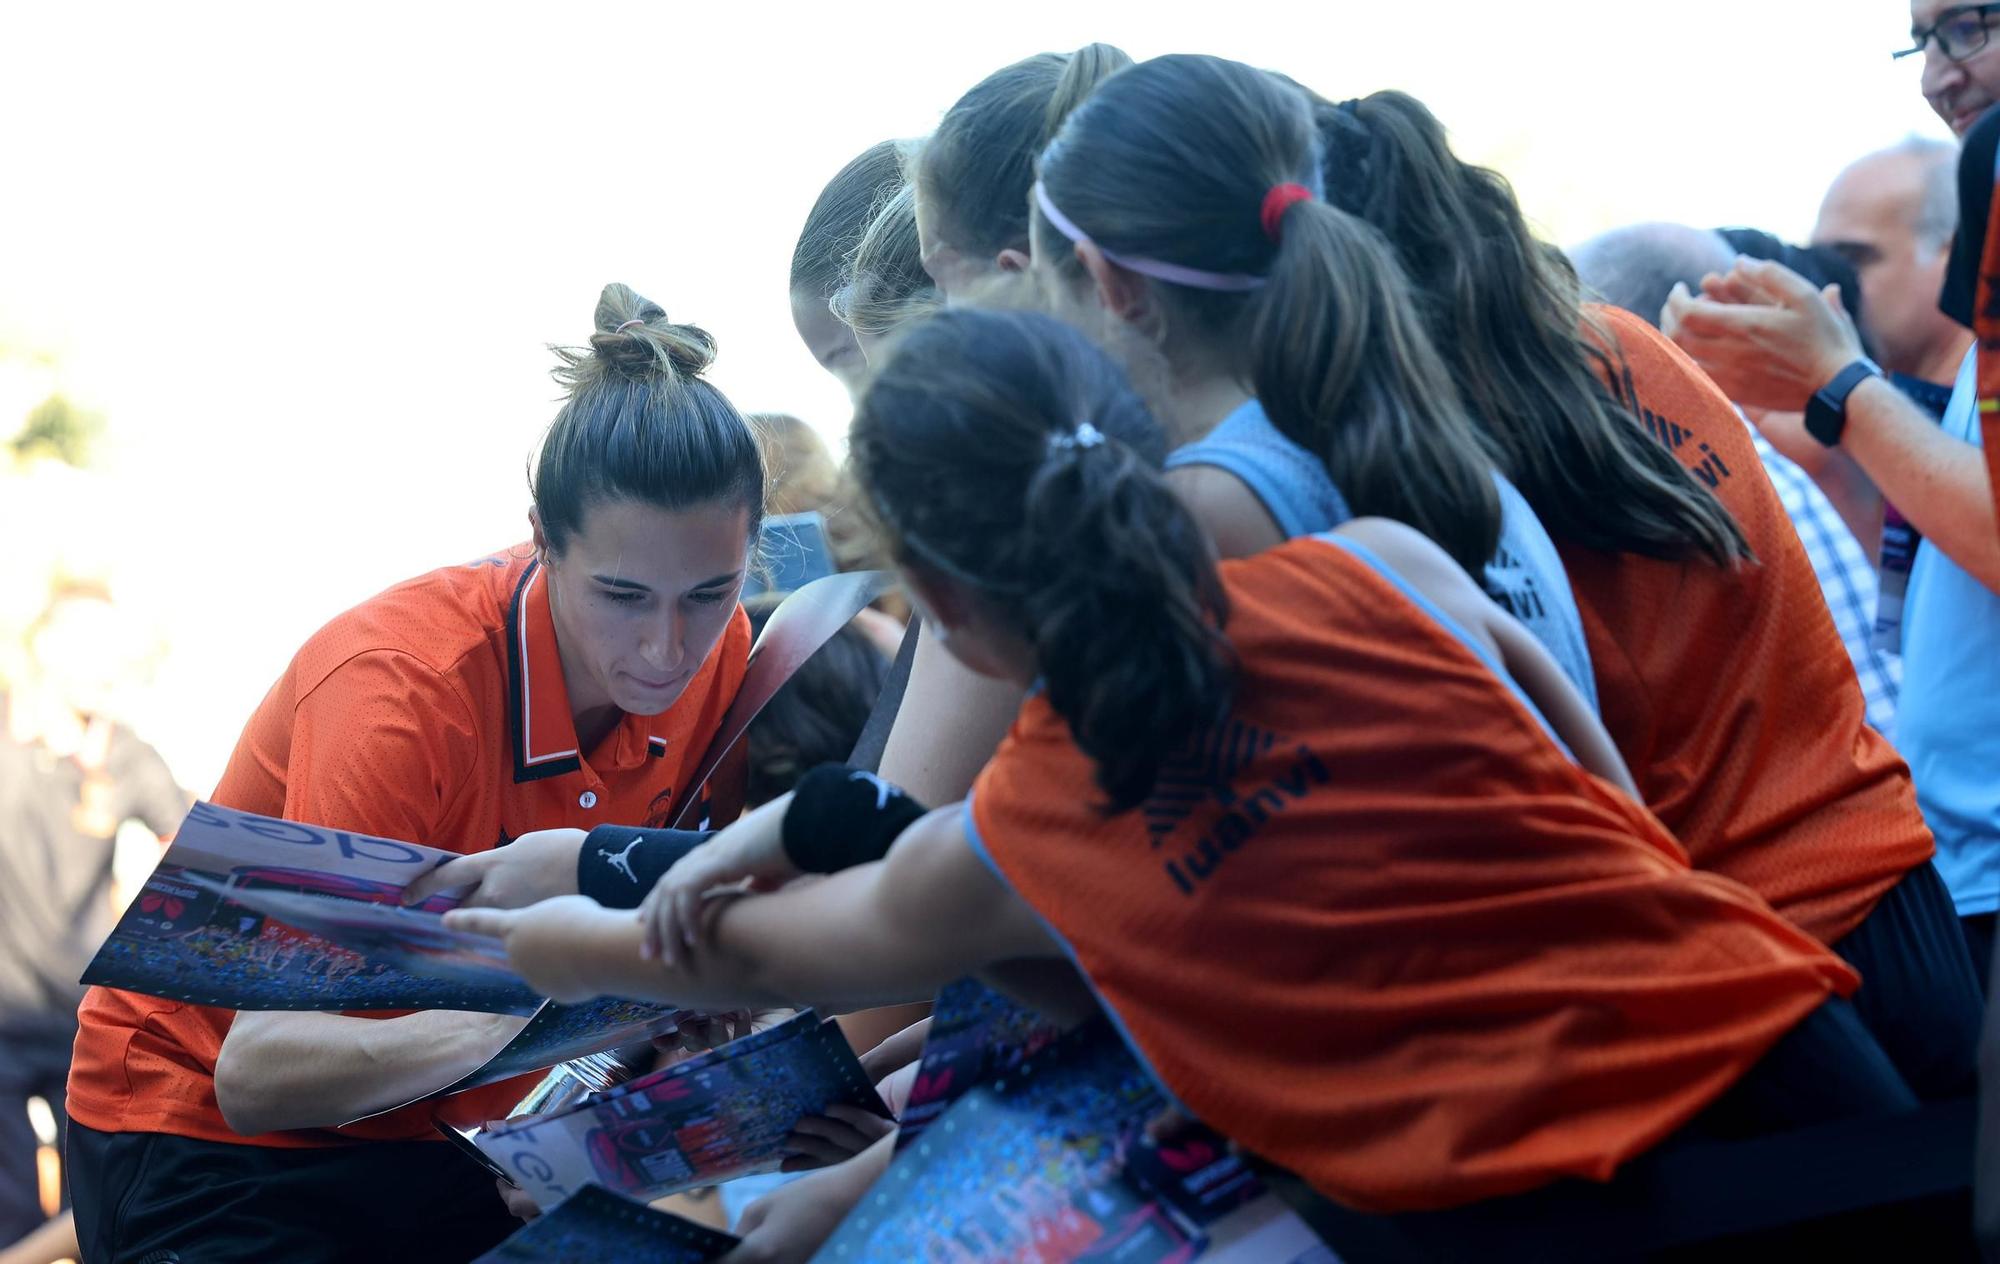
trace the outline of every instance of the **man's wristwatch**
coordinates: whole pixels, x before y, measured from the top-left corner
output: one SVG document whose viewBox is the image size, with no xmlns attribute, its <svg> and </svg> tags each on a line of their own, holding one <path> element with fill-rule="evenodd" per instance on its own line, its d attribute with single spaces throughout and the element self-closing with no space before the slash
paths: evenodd
<svg viewBox="0 0 2000 1264">
<path fill-rule="evenodd" d="M 1839 446 L 1847 421 L 1847 401 L 1854 389 L 1868 378 L 1881 376 L 1881 369 L 1870 360 L 1863 358 L 1850 364 L 1810 398 L 1804 413 L 1804 427 L 1811 436 L 1824 446 L 1831 448 Z"/>
</svg>

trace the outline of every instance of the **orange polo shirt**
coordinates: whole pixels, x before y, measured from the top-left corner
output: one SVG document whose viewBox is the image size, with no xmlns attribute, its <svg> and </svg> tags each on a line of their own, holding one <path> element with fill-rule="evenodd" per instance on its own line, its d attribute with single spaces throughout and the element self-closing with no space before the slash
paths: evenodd
<svg viewBox="0 0 2000 1264">
<path fill-rule="evenodd" d="M 1521 1191 L 1567 1175 L 1602 1180 L 1709 1104 L 1812 1010 L 1857 982 L 1844 963 L 1733 881 L 1691 870 L 1682 849 L 1641 806 L 1579 768 L 1483 657 L 1366 557 L 1313 537 L 1221 566 L 1232 609 L 1227 631 L 1241 666 L 1229 716 L 1171 759 L 1143 808 L 1106 818 L 1087 758 L 1044 695 L 1031 699 L 972 792 L 969 833 L 998 871 L 1057 930 L 1153 1072 L 1198 1117 L 1347 1206 L 1381 1210 L 1444 1207 Z"/>
<path fill-rule="evenodd" d="M 1824 943 L 1834 943 L 1858 926 L 1888 889 L 1935 851 L 1904 762 L 1866 720 L 1864 699 L 1804 549 L 1734 406 L 1683 352 L 1645 322 L 1616 308 L 1588 309 L 1614 336 L 1612 391 L 1736 518 L 1758 561 L 1725 571 L 1702 560 L 1673 563 L 1558 544 L 1582 618 L 1598 685 L 1602 720 L 1626 760 L 1646 804 L 1688 849 L 1695 865 L 1740 881 Z"/>
<path fill-rule="evenodd" d="M 236 809 L 470 853 L 485 851 L 530 831 L 638 821 L 664 825 L 694 787 L 686 786 L 743 679 L 751 636 L 741 609 L 673 708 L 657 717 L 627 716 L 593 751 L 578 750 L 542 568 L 525 545 L 471 564 L 441 569 L 392 588 L 330 622 L 307 642 L 252 716 L 212 798 Z M 77 1121 L 100 1131 L 167 1133 L 215 1141 L 304 1148 L 354 1139 L 434 1138 L 433 1117 L 471 1126 L 505 1114 L 533 1082 L 529 1076 L 397 1111 L 347 1128 L 240 1136 L 226 1125 L 217 1107 L 212 1073 L 233 1013 L 98 987 L 83 1001 L 66 1105 Z"/>
</svg>

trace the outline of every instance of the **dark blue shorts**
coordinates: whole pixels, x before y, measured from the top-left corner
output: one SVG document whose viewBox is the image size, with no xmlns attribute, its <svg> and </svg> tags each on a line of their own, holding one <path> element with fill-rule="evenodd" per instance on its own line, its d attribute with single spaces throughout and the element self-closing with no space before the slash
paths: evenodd
<svg viewBox="0 0 2000 1264">
<path fill-rule="evenodd" d="M 85 1264 L 257 1264 L 351 1261 L 469 1261 L 484 1253 L 521 1225 L 504 1207 L 492 1176 L 442 1141 L 370 1142 L 325 1148 L 285 1149 L 199 1140 L 164 1133 L 102 1133 L 70 1121 L 68 1155 L 77 1230 Z"/>
</svg>

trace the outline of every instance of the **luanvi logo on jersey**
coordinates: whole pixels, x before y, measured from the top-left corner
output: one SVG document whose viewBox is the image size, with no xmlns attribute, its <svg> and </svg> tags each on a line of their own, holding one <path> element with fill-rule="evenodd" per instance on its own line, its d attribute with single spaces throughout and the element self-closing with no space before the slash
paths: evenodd
<svg viewBox="0 0 2000 1264">
<path fill-rule="evenodd" d="M 1205 731 L 1186 752 L 1171 759 L 1163 767 L 1157 787 L 1142 811 L 1155 850 L 1161 849 L 1167 837 L 1195 815 L 1218 806 L 1221 812 L 1189 850 L 1164 862 L 1164 870 L 1182 892 L 1191 897 L 1227 857 L 1255 838 L 1267 823 L 1331 779 L 1329 770 L 1308 747 L 1297 743 L 1291 767 L 1245 792 L 1238 783 L 1241 772 L 1291 740 L 1253 726 L 1234 721 Z"/>
<path fill-rule="evenodd" d="M 1676 455 L 1695 477 L 1711 490 L 1717 489 L 1722 480 L 1732 477 L 1733 472 L 1707 443 L 1697 440 L 1696 448 L 1702 459 L 1697 463 L 1690 463 L 1689 459 L 1681 450 L 1689 440 L 1697 438 L 1693 431 L 1654 412 L 1640 401 L 1630 369 L 1627 365 L 1621 371 L 1622 391 L 1613 390 L 1614 397 L 1638 418 L 1649 433 Z"/>
<path fill-rule="evenodd" d="M 1141 810 L 1155 849 L 1202 805 L 1212 799 L 1226 804 L 1234 801 L 1233 784 L 1239 772 L 1253 760 L 1268 752 L 1279 740 L 1275 734 L 1233 721 L 1202 730 L 1185 750 L 1170 757 L 1161 768 L 1154 792 Z"/>
</svg>

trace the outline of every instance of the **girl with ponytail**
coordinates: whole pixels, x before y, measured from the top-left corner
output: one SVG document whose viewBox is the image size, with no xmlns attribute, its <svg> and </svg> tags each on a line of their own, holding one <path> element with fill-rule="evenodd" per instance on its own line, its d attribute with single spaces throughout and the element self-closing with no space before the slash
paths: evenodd
<svg viewBox="0 0 2000 1264">
<path fill-rule="evenodd" d="M 1264 543 L 1331 528 L 1353 514 L 1391 517 L 1428 535 L 1543 641 L 1593 705 L 1594 681 L 1581 625 L 1553 544 L 1496 463 L 1505 453 L 1473 424 L 1420 320 L 1400 269 L 1378 233 L 1320 197 L 1319 144 L 1309 99 L 1264 71 L 1213 57 L 1169 55 L 1113 76 L 1070 115 L 1042 156 L 1033 197 L 1033 266 L 1056 306 L 1100 328 L 1151 387 L 1155 407 L 1179 445 L 1168 462 L 1242 539 L 1261 535 Z"/>
<path fill-rule="evenodd" d="M 1741 882 L 1864 972 L 1857 1007 L 1920 1094 L 1945 1098 L 1972 1091 L 1981 999 L 1903 762 L 1865 719 L 1865 702 L 1804 552 L 1735 409 L 1692 363 L 1641 319 L 1581 300 L 1575 275 L 1560 254 L 1534 238 L 1504 178 L 1458 159 L 1437 119 L 1413 97 L 1382 91 L 1357 102 L 1316 102 L 1327 201 L 1374 227 L 1389 242 L 1414 286 L 1415 307 L 1488 443 L 1556 540 L 1584 620 L 1604 722 L 1630 765 L 1645 802 L 1689 850 L 1695 864 Z"/>
<path fill-rule="evenodd" d="M 965 803 L 925 814 L 892 786 L 831 766 L 705 845 L 759 887 L 836 869 L 824 882 L 704 903 L 700 852 L 671 871 L 636 918 L 573 896 L 517 911 L 459 910 L 448 924 L 505 938 L 514 967 L 551 996 L 664 996 L 692 1006 L 879 1003 L 923 997 L 963 973 L 1076 964 L 1164 1086 L 1197 1116 L 1346 1205 L 1387 1209 L 1450 1206 L 1579 1176 L 1600 1180 L 1723 1095 L 1801 1108 L 1778 1123 L 1909 1104 L 1892 1077 L 1798 1101 L 1853 1056 L 1838 1030 L 1851 970 L 1731 883 L 1689 871 L 1678 847 L 1641 808 L 1571 758 L 1618 777 L 1603 731 L 1536 642 L 1487 600 L 1439 548 L 1411 529 L 1376 518 L 1221 564 L 1156 465 L 1164 441 L 1118 370 L 1080 334 L 1040 314 L 953 310 L 912 329 L 863 397 L 852 440 L 857 475 L 907 582 L 946 650 L 972 671 L 1037 690 Z M 889 1152 L 884 1145 L 806 1192 L 856 1201 Z"/>
<path fill-rule="evenodd" d="M 1096 43 L 1067 54 L 1041 53 L 994 72 L 958 99 L 920 149 L 915 167 L 916 212 L 924 265 L 944 295 L 960 294 L 997 271 L 1024 271 L 1028 261 L 1029 237 L 1027 194 L 1033 182 L 1035 159 L 1069 114 L 1105 80 L 1133 64 L 1129 56 L 1112 45 Z"/>
</svg>

